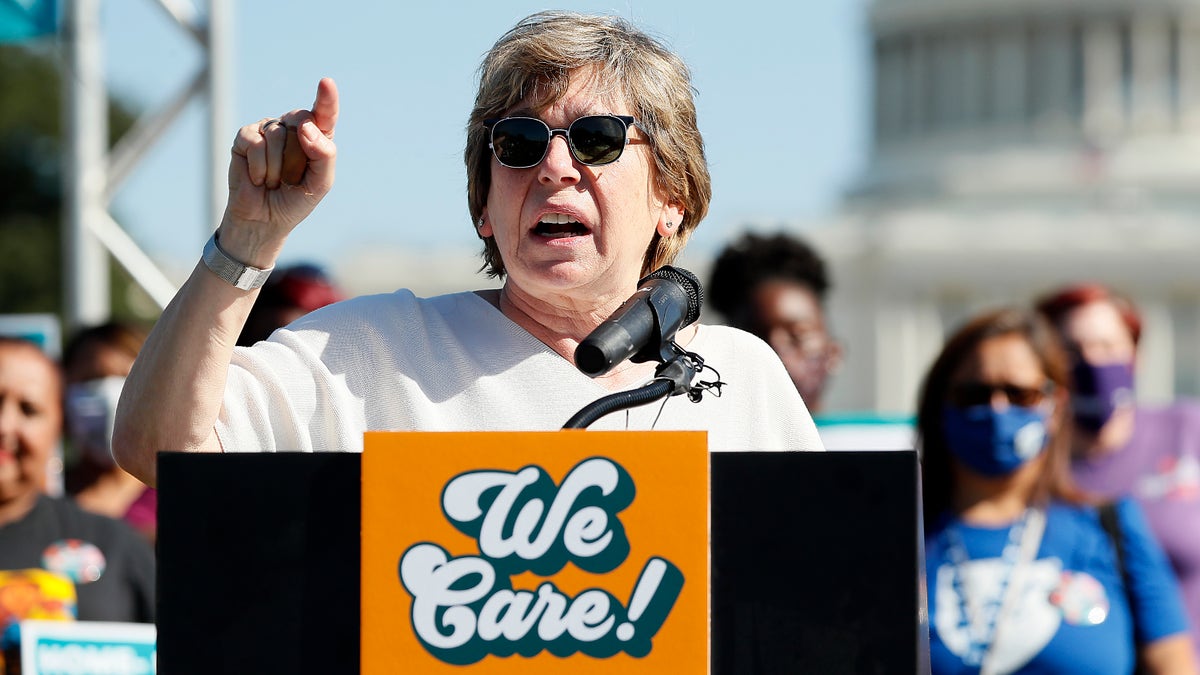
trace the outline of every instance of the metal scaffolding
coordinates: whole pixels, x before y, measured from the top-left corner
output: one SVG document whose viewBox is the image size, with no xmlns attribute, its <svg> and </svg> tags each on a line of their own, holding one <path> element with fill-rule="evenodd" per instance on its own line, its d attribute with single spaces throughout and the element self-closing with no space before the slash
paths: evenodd
<svg viewBox="0 0 1200 675">
<path fill-rule="evenodd" d="M 122 183 L 194 98 L 207 97 L 209 223 L 216 223 L 228 195 L 224 170 L 227 159 L 227 119 L 230 101 L 230 21 L 228 0 L 207 0 L 208 13 L 201 15 L 191 3 L 180 0 L 150 0 L 163 10 L 199 44 L 204 54 L 201 68 L 187 84 L 160 109 L 145 112 L 112 149 L 108 149 L 107 87 L 103 64 L 102 41 L 99 18 L 100 0 L 66 0 L 62 36 L 67 76 L 63 78 L 65 147 L 63 243 L 64 307 L 68 330 L 108 320 L 111 312 L 107 253 L 112 255 L 159 306 L 164 308 L 178 289 L 108 212 L 111 202 Z"/>
</svg>

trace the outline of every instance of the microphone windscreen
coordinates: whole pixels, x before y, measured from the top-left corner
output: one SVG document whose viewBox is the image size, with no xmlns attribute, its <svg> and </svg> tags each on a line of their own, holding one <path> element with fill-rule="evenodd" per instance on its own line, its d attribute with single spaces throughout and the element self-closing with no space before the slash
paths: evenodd
<svg viewBox="0 0 1200 675">
<path fill-rule="evenodd" d="M 648 279 L 660 278 L 676 282 L 684 289 L 688 297 L 687 310 L 682 326 L 687 326 L 698 320 L 703 302 L 703 291 L 702 286 L 698 278 L 688 270 L 668 265 L 664 265 L 642 279 L 639 283 L 639 287 Z"/>
</svg>

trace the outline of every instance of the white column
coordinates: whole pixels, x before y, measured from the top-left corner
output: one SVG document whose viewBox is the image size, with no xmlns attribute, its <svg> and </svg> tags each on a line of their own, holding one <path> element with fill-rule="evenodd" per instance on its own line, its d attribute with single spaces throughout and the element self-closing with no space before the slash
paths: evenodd
<svg viewBox="0 0 1200 675">
<path fill-rule="evenodd" d="M 903 289 L 889 288 L 881 297 L 875 308 L 875 409 L 885 412 L 915 412 L 919 388 L 927 370 L 942 341 L 941 329 L 935 308 L 928 300 L 900 301 L 895 296 L 905 294 Z"/>
<path fill-rule="evenodd" d="M 99 19 L 99 0 L 69 0 L 64 13 L 65 23 L 63 45 L 66 52 L 64 60 L 68 71 L 63 79 L 65 146 L 63 235 L 64 305 L 67 332 L 81 326 L 106 321 L 110 315 L 110 285 L 107 253 L 89 228 L 89 222 L 105 214 L 106 160 L 108 126 L 106 85 L 104 76 Z"/>
<path fill-rule="evenodd" d="M 1173 395 L 1195 397 L 1200 391 L 1200 297 L 1195 292 L 1181 293 L 1176 289 L 1167 296 L 1173 322 L 1173 335 L 1175 350 L 1172 366 L 1174 377 Z"/>
<path fill-rule="evenodd" d="M 904 99 L 905 93 L 903 53 L 895 41 L 881 42 L 876 51 L 875 82 L 875 114 L 876 146 L 885 144 L 904 134 Z"/>
<path fill-rule="evenodd" d="M 908 50 L 905 101 L 905 109 L 906 128 L 910 134 L 916 135 L 924 132 L 929 127 L 930 105 L 928 98 L 928 82 L 931 75 L 928 42 L 918 39 L 913 39 Z"/>
<path fill-rule="evenodd" d="M 1132 98 L 1131 119 L 1134 130 L 1140 132 L 1162 132 L 1168 129 L 1171 121 L 1169 79 L 1169 24 L 1167 18 L 1160 16 L 1141 16 L 1134 19 L 1131 29 L 1132 67 Z"/>
<path fill-rule="evenodd" d="M 934 55 L 934 98 L 936 106 L 936 119 L 939 130 L 953 130 L 966 126 L 975 128 L 984 117 L 983 104 L 986 78 L 984 45 L 980 36 L 971 31 L 956 31 L 937 40 Z"/>
<path fill-rule="evenodd" d="M 987 61 L 986 54 L 987 47 L 981 35 L 971 34 L 963 37 L 959 54 L 962 63 L 961 70 L 964 79 L 962 91 L 962 111 L 966 124 L 972 128 L 978 128 L 987 115 L 986 104 Z"/>
<path fill-rule="evenodd" d="M 826 408 L 832 410 L 871 410 L 875 404 L 874 376 L 877 366 L 875 362 L 875 326 L 871 300 L 873 293 L 870 287 L 854 276 L 861 273 L 860 256 L 826 258 L 838 282 L 832 289 L 827 301 L 827 324 L 835 337 L 841 342 L 844 354 L 842 364 L 830 379 L 830 384 L 823 401 Z"/>
<path fill-rule="evenodd" d="M 959 55 L 956 51 L 959 43 L 954 37 L 944 35 L 930 42 L 931 66 L 931 115 L 932 129 L 936 132 L 942 132 L 959 124 L 962 118 L 961 109 L 963 84 L 961 74 L 962 63 Z"/>
<path fill-rule="evenodd" d="M 1067 24 L 1056 24 L 1040 26 L 1033 35 L 1031 53 L 1035 67 L 1031 69 L 1032 83 L 1034 124 L 1037 128 L 1058 131 L 1071 125 L 1071 102 L 1072 88 L 1071 57 L 1071 32 Z"/>
<path fill-rule="evenodd" d="M 1107 138 L 1120 133 L 1124 127 L 1121 64 L 1121 44 L 1119 27 L 1115 21 L 1110 19 L 1093 19 L 1084 27 L 1083 42 L 1083 120 L 1085 131 L 1093 138 Z"/>
<path fill-rule="evenodd" d="M 1028 53 L 1028 42 L 1026 32 L 1021 27 L 1011 27 L 996 32 L 993 44 L 992 77 L 992 92 L 991 96 L 993 116 L 1001 126 L 1012 127 L 1019 127 L 1027 125 L 1028 99 L 1027 93 Z"/>
<path fill-rule="evenodd" d="M 1177 44 L 1178 52 L 1179 75 L 1178 88 L 1179 117 L 1181 129 L 1185 132 L 1200 133 L 1200 14 L 1189 14 L 1181 17 L 1179 21 L 1179 31 Z"/>
<path fill-rule="evenodd" d="M 1143 324 L 1143 329 L 1138 351 L 1137 378 L 1137 393 L 1139 400 L 1149 403 L 1161 403 L 1171 400 L 1174 396 L 1175 346 L 1175 329 L 1169 305 L 1158 298 L 1142 302 L 1140 308 Z"/>
<path fill-rule="evenodd" d="M 234 130 L 229 125 L 229 115 L 232 108 L 231 92 L 233 83 L 231 75 L 233 36 L 230 27 L 231 8 L 227 0 L 209 0 L 207 40 L 208 71 L 209 117 L 209 191 L 210 197 L 209 228 L 215 229 L 223 213 L 228 197 L 228 165 Z M 205 231 L 202 238 L 207 239 L 209 232 Z"/>
</svg>

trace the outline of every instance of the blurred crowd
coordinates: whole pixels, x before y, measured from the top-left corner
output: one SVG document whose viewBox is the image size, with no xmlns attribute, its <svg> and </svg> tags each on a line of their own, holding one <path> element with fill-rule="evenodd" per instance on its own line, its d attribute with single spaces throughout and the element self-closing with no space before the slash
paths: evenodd
<svg viewBox="0 0 1200 675">
<path fill-rule="evenodd" d="M 912 420 L 885 419 L 871 414 L 823 416 L 822 393 L 844 356 L 827 320 L 824 301 L 831 282 L 819 253 L 794 236 L 747 234 L 721 252 L 709 283 L 712 304 L 730 324 L 756 334 L 777 351 L 814 415 L 827 449 L 872 450 L 917 449 L 921 462 L 932 673 L 1197 673 L 1200 618 L 1200 446 L 1200 402 L 1182 399 L 1163 406 L 1141 405 L 1136 398 L 1137 361 L 1142 325 L 1137 307 L 1117 291 L 1097 282 L 1047 289 L 1041 298 L 979 313 L 951 332 L 926 374 Z"/>
<path fill-rule="evenodd" d="M 52 359 L 40 344 L 21 337 L 0 335 L 0 633 L 8 633 L 7 644 L 12 646 L 17 622 L 27 619 L 138 622 L 155 621 L 155 545 L 157 525 L 157 493 L 118 466 L 111 451 L 115 410 L 126 378 L 149 333 L 146 326 L 116 321 L 79 329 L 66 341 L 60 362 Z M 238 343 L 252 344 L 308 312 L 343 298 L 342 292 L 320 267 L 306 264 L 276 269 L 270 278 Z M 53 496 L 58 466 L 63 466 L 65 495 Z M 0 653 L 0 673 L 5 659 Z"/>
</svg>

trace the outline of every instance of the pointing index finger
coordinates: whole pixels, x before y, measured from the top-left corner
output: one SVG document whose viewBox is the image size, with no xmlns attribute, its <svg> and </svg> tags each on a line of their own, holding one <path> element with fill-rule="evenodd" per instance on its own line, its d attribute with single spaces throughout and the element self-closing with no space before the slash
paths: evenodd
<svg viewBox="0 0 1200 675">
<path fill-rule="evenodd" d="M 337 121 L 339 109 L 337 86 L 332 78 L 326 77 L 320 80 L 312 109 L 313 120 L 317 127 L 328 137 L 332 138 Z"/>
</svg>

